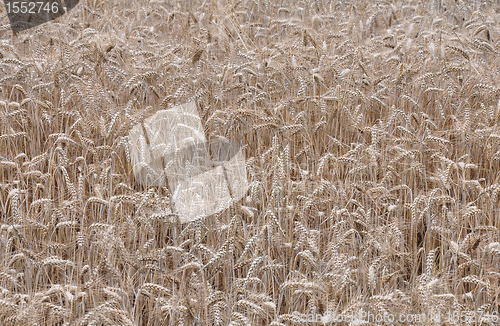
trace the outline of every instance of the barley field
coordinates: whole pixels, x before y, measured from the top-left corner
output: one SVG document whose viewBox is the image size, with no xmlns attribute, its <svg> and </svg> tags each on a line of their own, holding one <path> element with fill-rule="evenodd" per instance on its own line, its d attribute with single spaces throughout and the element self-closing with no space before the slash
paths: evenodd
<svg viewBox="0 0 500 326">
<path fill-rule="evenodd" d="M 0 325 L 477 325 L 498 325 L 500 304 L 500 4 L 495 1 L 373 1 L 214 0 L 210 1 L 136 0 L 82 0 L 72 11 L 54 21 L 13 35 L 4 8 L 0 6 L 0 226 Z M 209 217 L 182 224 L 169 205 L 172 194 L 167 187 L 139 185 L 133 177 L 128 135 L 132 127 L 158 111 L 194 100 L 208 138 L 223 137 L 243 144 L 249 187 L 243 199 Z M 372 318 L 346 319 L 362 312 L 373 314 Z"/>
</svg>

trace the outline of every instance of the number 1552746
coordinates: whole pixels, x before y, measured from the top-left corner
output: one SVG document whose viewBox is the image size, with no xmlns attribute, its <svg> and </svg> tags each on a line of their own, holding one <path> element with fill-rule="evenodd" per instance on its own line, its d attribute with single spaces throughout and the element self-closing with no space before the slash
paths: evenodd
<svg viewBox="0 0 500 326">
<path fill-rule="evenodd" d="M 5 1 L 6 10 L 8 14 L 28 14 L 51 13 L 58 13 L 59 9 L 58 2 L 56 1 L 52 2 L 42 1 L 18 1 L 20 2 L 12 1 Z"/>
</svg>

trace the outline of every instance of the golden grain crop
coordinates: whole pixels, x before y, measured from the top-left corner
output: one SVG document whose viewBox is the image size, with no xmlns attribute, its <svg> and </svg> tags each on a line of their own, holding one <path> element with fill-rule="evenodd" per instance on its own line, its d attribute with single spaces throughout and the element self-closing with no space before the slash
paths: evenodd
<svg viewBox="0 0 500 326">
<path fill-rule="evenodd" d="M 75 9 L 54 21 L 13 36 L 3 7 L 0 37 L 0 325 L 329 325 L 327 314 L 347 315 L 363 310 L 378 314 L 441 316 L 444 323 L 449 313 L 475 317 L 473 325 L 493 325 L 500 306 L 500 179 L 500 73 L 500 6 L 493 1 L 432 0 L 428 1 L 257 1 L 83 0 Z M 162 187 L 141 187 L 134 181 L 127 139 L 128 131 L 156 111 L 195 100 L 208 138 L 220 136 L 243 142 L 250 185 L 247 196 L 224 211 L 204 219 L 181 225 L 170 209 L 170 190 Z M 399 324 L 429 325 L 430 320 Z M 448 325 L 464 324 L 452 318 Z"/>
</svg>

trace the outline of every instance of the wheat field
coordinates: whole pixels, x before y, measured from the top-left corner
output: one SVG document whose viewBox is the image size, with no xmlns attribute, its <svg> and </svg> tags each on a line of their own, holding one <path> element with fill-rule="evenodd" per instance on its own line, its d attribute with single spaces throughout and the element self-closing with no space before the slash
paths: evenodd
<svg viewBox="0 0 500 326">
<path fill-rule="evenodd" d="M 83 0 L 72 11 L 54 21 L 13 35 L 3 6 L 1 10 L 0 57 L 0 325 L 490 325 L 496 325 L 500 303 L 500 101 L 500 5 L 494 1 L 433 0 L 429 1 L 333 1 L 254 0 L 170 1 Z M 249 187 L 245 197 L 222 212 L 182 225 L 170 206 L 169 188 L 140 186 L 134 179 L 127 136 L 132 127 L 157 111 L 195 100 L 208 139 L 222 137 L 244 144 Z M 362 312 L 385 315 L 426 317 L 412 320 L 343 320 L 332 318 Z"/>
</svg>

